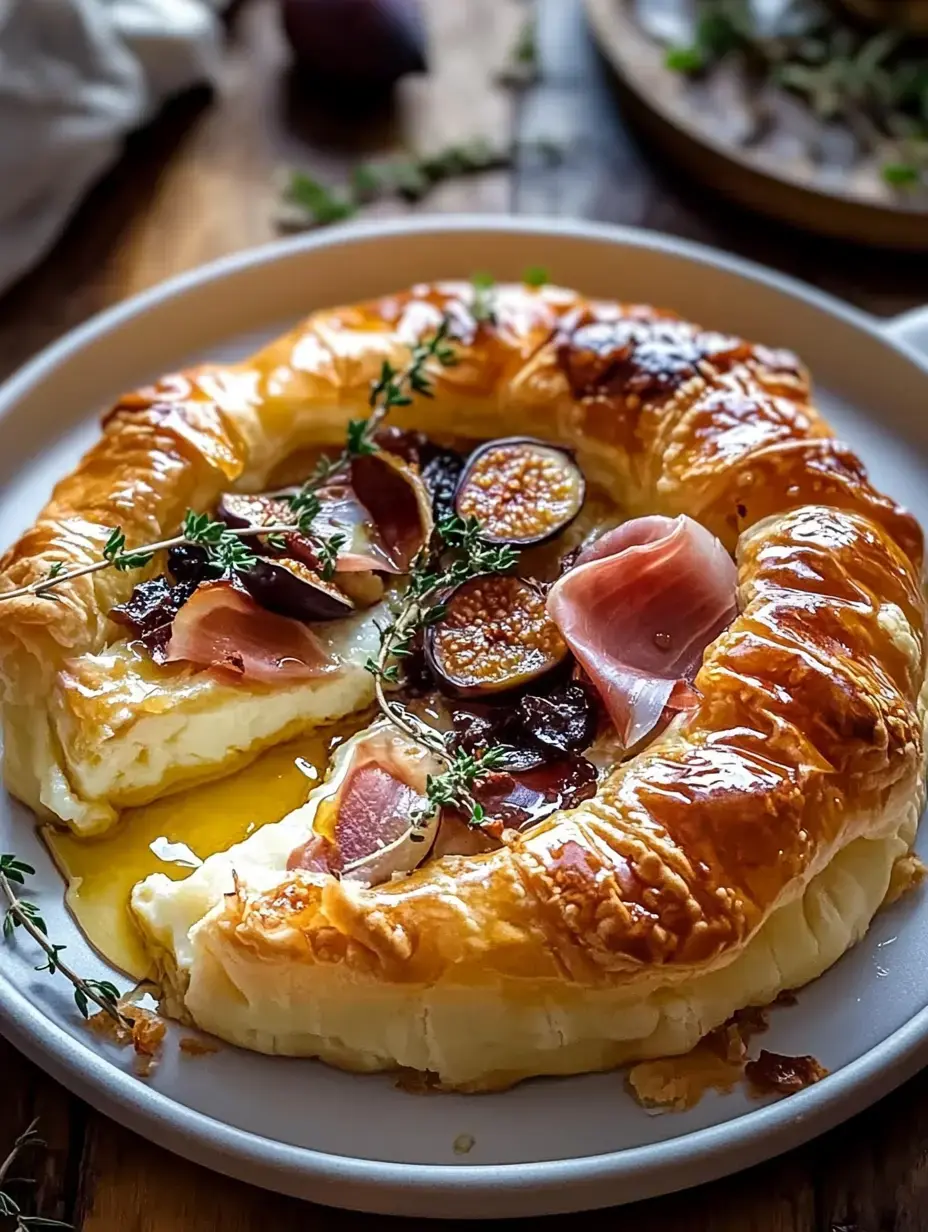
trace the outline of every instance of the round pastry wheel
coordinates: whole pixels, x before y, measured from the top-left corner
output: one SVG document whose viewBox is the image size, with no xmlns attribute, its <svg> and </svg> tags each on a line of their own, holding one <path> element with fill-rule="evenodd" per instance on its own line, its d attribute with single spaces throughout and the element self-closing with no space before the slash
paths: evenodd
<svg viewBox="0 0 928 1232">
<path fill-rule="evenodd" d="M 645 133 L 688 172 L 717 191 L 754 210 L 799 227 L 846 240 L 928 252 L 928 189 L 910 198 L 885 184 L 875 160 L 855 158 L 851 136 L 812 119 L 805 107 L 781 90 L 765 94 L 774 122 L 759 127 L 750 93 L 736 70 L 721 66 L 705 81 L 692 81 L 665 66 L 666 47 L 649 36 L 636 20 L 632 0 L 584 0 L 590 26 L 618 84 L 629 113 Z M 810 144 L 825 152 L 821 161 L 809 157 Z"/>
<path fill-rule="evenodd" d="M 139 1080 L 124 1052 L 85 1031 L 66 985 L 35 972 L 36 954 L 22 935 L 0 948 L 0 1030 L 41 1066 L 104 1113 L 169 1149 L 238 1178 L 322 1202 L 390 1214 L 471 1217 L 538 1215 L 615 1205 L 707 1181 L 795 1146 L 863 1108 L 913 1073 L 928 1058 L 928 1002 L 923 957 L 928 941 L 928 894 L 913 893 L 879 914 L 863 941 L 823 977 L 800 992 L 798 1005 L 773 1012 L 763 1047 L 790 1055 L 813 1054 L 832 1072 L 824 1081 L 784 1101 L 759 1102 L 742 1090 L 706 1098 L 686 1113 L 650 1116 L 627 1096 L 621 1072 L 530 1082 L 504 1093 L 421 1097 L 399 1087 L 395 1075 L 355 1076 L 312 1062 L 262 1056 L 228 1047 L 197 1057 L 180 1055 L 173 1028 L 161 1063 L 148 1080 Z M 0 391 L 0 542 L 10 542 L 30 523 L 54 481 L 97 433 L 97 412 L 123 390 L 203 355 L 223 361 L 246 354 L 316 307 L 359 300 L 420 280 L 467 276 L 472 269 L 489 267 L 502 282 L 541 262 L 557 280 L 592 296 L 668 305 L 707 326 L 799 350 L 813 372 L 822 412 L 865 460 L 874 479 L 928 523 L 928 369 L 914 351 L 926 325 L 915 313 L 892 329 L 794 281 L 694 245 L 630 230 L 546 221 L 435 218 L 408 223 L 343 228 L 246 253 L 174 280 L 97 318 L 38 357 Z M 0 852 L 13 851 L 37 868 L 34 893 L 56 941 L 66 943 L 74 967 L 94 978 L 113 977 L 76 929 L 63 902 L 61 880 L 36 835 L 31 815 L 5 797 L 0 802 Z M 928 854 L 928 830 L 919 845 Z"/>
</svg>

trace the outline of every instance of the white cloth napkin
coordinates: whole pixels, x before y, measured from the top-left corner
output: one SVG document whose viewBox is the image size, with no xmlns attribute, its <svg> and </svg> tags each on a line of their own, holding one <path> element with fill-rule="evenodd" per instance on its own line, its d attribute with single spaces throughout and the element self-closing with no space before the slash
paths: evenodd
<svg viewBox="0 0 928 1232">
<path fill-rule="evenodd" d="M 84 193 L 118 156 L 126 134 L 151 118 L 167 98 L 199 82 L 215 80 L 221 43 L 216 12 L 221 0 L 0 0 L 0 292 L 24 272 L 50 247 Z"/>
</svg>

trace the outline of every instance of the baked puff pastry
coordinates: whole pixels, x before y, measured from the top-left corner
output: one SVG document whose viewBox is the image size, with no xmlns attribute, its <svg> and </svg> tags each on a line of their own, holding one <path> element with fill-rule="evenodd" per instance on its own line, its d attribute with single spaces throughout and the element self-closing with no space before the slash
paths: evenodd
<svg viewBox="0 0 928 1232">
<path fill-rule="evenodd" d="M 573 447 L 587 476 L 612 491 L 626 514 L 689 515 L 738 555 L 738 615 L 705 652 L 695 683 L 698 701 L 629 759 L 607 768 L 592 798 L 519 833 L 507 831 L 498 850 L 440 856 L 377 887 L 296 864 L 292 850 L 310 837 L 330 785 L 318 789 L 304 809 L 209 862 L 185 884 L 150 877 L 132 895 L 135 914 L 162 967 L 170 1011 L 230 1041 L 261 1051 L 313 1056 L 359 1071 L 410 1066 L 460 1090 L 492 1090 L 531 1075 L 575 1073 L 687 1050 L 740 1006 L 762 1003 L 819 975 L 856 941 L 905 869 L 924 799 L 925 637 L 921 531 L 909 514 L 873 490 L 857 457 L 834 439 L 811 403 L 807 377 L 793 356 L 700 329 L 648 308 L 587 302 L 566 291 L 500 288 L 492 327 L 474 322 L 463 287 L 441 285 L 315 316 L 243 369 L 196 378 L 228 400 L 224 411 L 249 459 L 242 481 L 261 484 L 287 445 L 333 438 L 361 405 L 384 357 L 399 365 L 413 342 L 448 313 L 460 339 L 460 365 L 436 374 L 436 401 L 404 411 L 406 425 L 434 430 L 452 415 L 456 432 L 478 437 L 527 432 Z M 232 389 L 249 390 L 248 410 L 233 407 Z M 189 384 L 174 402 L 182 415 Z"/>
</svg>

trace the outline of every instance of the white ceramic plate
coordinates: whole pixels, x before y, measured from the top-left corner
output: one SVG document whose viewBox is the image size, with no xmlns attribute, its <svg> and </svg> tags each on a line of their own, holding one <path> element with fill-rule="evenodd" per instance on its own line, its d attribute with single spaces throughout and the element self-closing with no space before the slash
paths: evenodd
<svg viewBox="0 0 928 1232">
<path fill-rule="evenodd" d="M 149 1082 L 135 1077 L 123 1054 L 92 1039 L 75 1016 L 67 984 L 33 972 L 36 957 L 26 937 L 0 948 L 0 1028 L 24 1052 L 100 1110 L 171 1150 L 240 1178 L 322 1202 L 387 1213 L 466 1217 L 555 1213 L 626 1202 L 711 1179 L 787 1149 L 858 1111 L 915 1071 L 928 1056 L 928 895 L 922 892 L 881 914 L 862 944 L 800 997 L 798 1007 L 776 1012 L 766 1046 L 787 1053 L 814 1053 L 833 1073 L 824 1082 L 787 1100 L 762 1105 L 743 1094 L 709 1096 L 685 1115 L 648 1116 L 626 1094 L 621 1073 L 531 1082 L 503 1095 L 422 1097 L 400 1092 L 391 1076 L 352 1077 L 313 1062 L 265 1058 L 229 1048 L 194 1060 L 178 1058 L 174 1047 Z M 877 481 L 928 521 L 928 372 L 909 343 L 927 322 L 914 315 L 894 330 L 792 281 L 701 248 L 636 231 L 538 221 L 437 219 L 409 224 L 347 228 L 246 253 L 175 280 L 98 317 L 38 357 L 0 392 L 0 541 L 7 543 L 31 520 L 56 479 L 96 433 L 95 415 L 123 390 L 200 356 L 236 358 L 314 308 L 389 291 L 415 281 L 492 270 L 500 280 L 542 263 L 555 279 L 591 294 L 665 304 L 707 325 L 796 350 L 811 364 L 825 413 L 868 462 Z M 55 939 L 67 942 L 72 963 L 83 973 L 104 976 L 107 970 L 81 939 L 63 906 L 61 881 L 34 835 L 27 811 L 5 799 L 0 802 L 0 851 L 15 851 L 38 867 L 37 895 Z M 460 1134 L 475 1139 L 468 1155 L 453 1151 Z"/>
</svg>

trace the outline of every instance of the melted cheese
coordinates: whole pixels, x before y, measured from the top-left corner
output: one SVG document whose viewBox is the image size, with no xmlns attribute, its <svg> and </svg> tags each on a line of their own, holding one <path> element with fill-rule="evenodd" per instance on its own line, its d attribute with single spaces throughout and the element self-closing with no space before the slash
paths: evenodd
<svg viewBox="0 0 928 1232">
<path fill-rule="evenodd" d="M 227 684 L 204 672 L 182 667 L 159 667 L 125 641 L 100 653 L 71 660 L 59 674 L 51 704 L 54 743 L 60 748 L 63 765 L 51 761 L 43 776 L 43 804 L 80 834 L 97 834 L 114 824 L 121 809 L 146 803 L 178 788 L 229 774 L 267 747 L 366 707 L 373 699 L 373 681 L 363 664 L 378 648 L 377 616 L 383 611 L 377 607 L 355 618 L 316 628 L 339 669 L 333 673 L 279 687 L 242 682 Z"/>
</svg>

